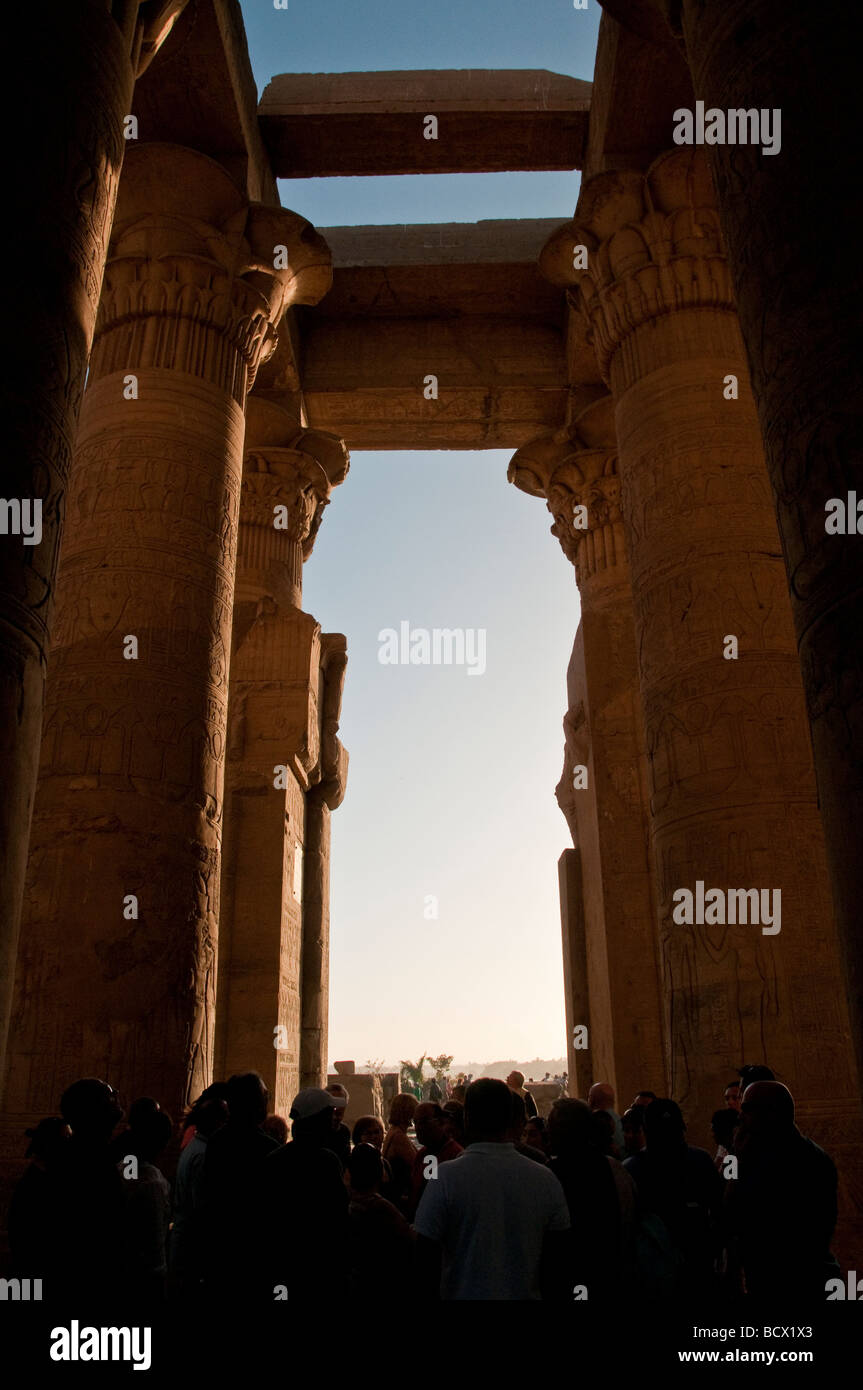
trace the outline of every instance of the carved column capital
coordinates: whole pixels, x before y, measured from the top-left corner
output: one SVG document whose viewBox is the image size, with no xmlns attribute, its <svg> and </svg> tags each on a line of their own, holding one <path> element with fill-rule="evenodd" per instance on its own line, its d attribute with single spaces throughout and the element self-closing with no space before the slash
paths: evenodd
<svg viewBox="0 0 863 1390">
<path fill-rule="evenodd" d="M 288 210 L 249 203 L 222 167 L 205 155 L 175 145 L 148 143 L 128 150 L 121 180 L 91 360 L 91 377 L 154 367 L 190 373 L 221 385 L 242 405 L 259 365 L 275 352 L 278 322 L 289 305 L 317 303 L 331 285 L 332 271 L 328 246 L 307 220 Z"/>
<path fill-rule="evenodd" d="M 571 305 L 586 316 L 602 379 L 608 381 L 612 359 L 642 325 L 687 309 L 711 309 L 736 313 L 733 293 L 707 156 L 701 147 L 684 147 L 663 153 L 646 171 L 611 171 L 600 174 L 583 184 L 575 218 L 552 234 L 538 261 L 544 277 L 567 289 Z"/>
<path fill-rule="evenodd" d="M 551 528 L 567 558 L 574 564 L 580 589 L 598 573 L 625 567 L 626 561 L 610 395 L 599 389 L 563 428 L 519 448 L 509 464 L 508 479 L 528 494 L 545 498 L 555 522 Z"/>
<path fill-rule="evenodd" d="M 301 607 L 302 565 L 310 553 L 333 488 L 343 481 L 349 469 L 349 455 L 343 439 L 324 431 L 293 428 L 284 412 L 256 404 L 250 414 L 242 488 L 237 583 L 237 600 L 264 597 Z M 276 417 L 283 417 L 283 433 L 275 430 Z"/>
</svg>

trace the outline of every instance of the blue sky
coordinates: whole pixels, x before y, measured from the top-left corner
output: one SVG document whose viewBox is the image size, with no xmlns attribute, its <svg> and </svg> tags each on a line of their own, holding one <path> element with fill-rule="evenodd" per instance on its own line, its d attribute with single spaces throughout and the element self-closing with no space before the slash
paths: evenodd
<svg viewBox="0 0 863 1390">
<path fill-rule="evenodd" d="M 429 1050 L 471 1060 L 564 1055 L 566 1046 L 556 863 L 570 839 L 553 794 L 562 766 L 566 668 L 579 616 L 573 572 L 550 533 L 546 507 L 506 483 L 509 452 L 354 453 L 348 479 L 334 494 L 305 573 L 304 606 L 328 630 L 347 634 L 349 659 L 340 733 L 351 757 L 347 796 L 332 821 L 330 1058 L 399 1060 Z M 275 10 L 270 0 L 242 0 L 251 58 L 259 93 L 277 73 L 439 68 L 541 68 L 591 79 L 600 8 L 575 11 L 570 0 L 438 0 L 433 4 L 410 0 L 289 0 L 288 11 Z M 579 190 L 577 174 L 518 173 L 280 181 L 281 200 L 319 226 L 571 216 Z M 486 673 L 472 677 L 464 666 L 386 666 L 378 661 L 380 630 L 410 625 L 486 630 Z M 437 920 L 427 917 L 431 895 L 437 899 Z"/>
</svg>

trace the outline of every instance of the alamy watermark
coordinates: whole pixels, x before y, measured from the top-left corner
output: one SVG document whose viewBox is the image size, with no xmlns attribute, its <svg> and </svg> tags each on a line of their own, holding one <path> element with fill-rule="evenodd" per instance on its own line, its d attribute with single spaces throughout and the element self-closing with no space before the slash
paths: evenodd
<svg viewBox="0 0 863 1390">
<path fill-rule="evenodd" d="M 393 628 L 381 629 L 378 634 L 378 662 L 387 665 L 452 665 L 467 666 L 469 675 L 482 675 L 486 669 L 486 629 L 438 628 L 412 628 L 408 620 L 401 620 L 398 631 Z"/>
<path fill-rule="evenodd" d="M 695 893 L 685 887 L 673 891 L 672 900 L 676 905 L 672 913 L 673 922 L 680 925 L 761 924 L 763 935 L 777 935 L 781 930 L 781 889 L 727 889 L 711 888 L 705 893 L 704 881 L 696 880 Z"/>
<path fill-rule="evenodd" d="M 781 149 L 781 112 L 780 108 L 766 109 L 733 109 L 705 108 L 705 102 L 698 100 L 695 104 L 695 109 L 679 108 L 672 113 L 674 122 L 673 139 L 676 145 L 760 145 L 763 155 L 777 155 Z"/>
<path fill-rule="evenodd" d="M 42 498 L 30 499 L 0 498 L 0 535 L 16 535 L 22 537 L 24 545 L 37 546 L 42 542 Z"/>
</svg>

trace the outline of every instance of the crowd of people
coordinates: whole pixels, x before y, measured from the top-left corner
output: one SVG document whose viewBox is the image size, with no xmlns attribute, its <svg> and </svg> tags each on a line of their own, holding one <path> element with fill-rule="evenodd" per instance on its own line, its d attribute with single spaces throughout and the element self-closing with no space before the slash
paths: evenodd
<svg viewBox="0 0 863 1390">
<path fill-rule="evenodd" d="M 14 1194 L 8 1223 L 14 1276 L 42 1279 L 43 1297 L 113 1299 L 120 1293 L 148 1306 L 216 1301 L 351 1298 L 360 1305 L 425 1296 L 447 1300 L 664 1301 L 690 1297 L 720 1306 L 742 1297 L 824 1301 L 826 1281 L 840 1273 L 830 1248 L 836 1220 L 837 1174 L 829 1155 L 798 1131 L 792 1094 L 766 1067 L 743 1067 L 712 1118 L 715 1153 L 687 1144 L 684 1118 L 676 1102 L 645 1090 L 619 1115 L 612 1086 L 597 1082 L 584 1100 L 563 1096 L 541 1117 L 521 1073 L 457 1083 L 446 1101 L 396 1094 L 386 1124 L 376 1115 L 360 1116 L 350 1130 L 343 1120 L 350 1096 L 342 1083 L 299 1091 L 286 1118 L 268 1113 L 268 1088 L 255 1072 L 207 1087 L 176 1128 L 156 1100 L 141 1097 L 124 1116 L 113 1088 L 92 1077 L 75 1082 L 61 1097 L 60 1112 L 28 1132 L 30 1163 Z M 180 1147 L 172 1184 L 165 1155 Z"/>
</svg>

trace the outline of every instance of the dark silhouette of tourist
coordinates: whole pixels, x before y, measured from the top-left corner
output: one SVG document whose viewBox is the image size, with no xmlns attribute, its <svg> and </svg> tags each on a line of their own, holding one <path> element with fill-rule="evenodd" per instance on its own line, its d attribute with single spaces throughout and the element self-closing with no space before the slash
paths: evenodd
<svg viewBox="0 0 863 1390">
<path fill-rule="evenodd" d="M 793 1096 L 785 1086 L 775 1081 L 755 1081 L 747 1085 L 742 1099 L 737 1181 L 731 1184 L 726 1209 L 729 1231 L 745 1276 L 746 1290 L 751 1297 L 776 1301 L 777 1305 L 825 1300 L 825 1282 L 840 1272 L 830 1249 L 837 1216 L 837 1171 L 830 1157 L 796 1128 Z"/>
<path fill-rule="evenodd" d="M 263 1130 L 278 1144 L 283 1145 L 288 1142 L 289 1134 L 288 1121 L 282 1116 L 274 1113 L 268 1114 L 262 1125 Z"/>
<path fill-rule="evenodd" d="M 732 1081 L 724 1090 L 725 1106 L 739 1113 L 742 1096 L 742 1089 L 739 1081 Z"/>
<path fill-rule="evenodd" d="M 167 1244 L 171 1213 L 171 1196 L 170 1185 L 156 1162 L 171 1140 L 174 1123 L 155 1101 L 146 1098 L 130 1106 L 128 1128 L 121 1136 L 122 1155 L 117 1162 L 124 1194 L 123 1229 L 129 1297 L 137 1305 L 158 1304 L 165 1299 L 167 1288 Z"/>
<path fill-rule="evenodd" d="M 586 1288 L 588 1301 L 595 1303 L 608 1302 L 625 1292 L 629 1284 L 635 1216 L 635 1188 L 619 1161 L 607 1155 L 596 1142 L 597 1132 L 596 1117 L 585 1102 L 572 1098 L 562 1098 L 553 1104 L 548 1121 L 548 1140 L 552 1155 L 549 1166 L 563 1187 L 571 1220 L 570 1255 L 571 1283 Z"/>
<path fill-rule="evenodd" d="M 441 1166 L 436 1180 L 427 1183 L 414 1220 L 423 1288 L 447 1300 L 511 1300 L 570 1299 L 567 1264 L 569 1215 L 561 1184 L 548 1168 L 521 1156 L 506 1138 L 512 1117 L 511 1093 L 506 1083 L 486 1077 L 471 1084 L 466 1092 L 465 1117 L 468 1146 L 462 1156 Z"/>
<path fill-rule="evenodd" d="M 416 1211 L 426 1183 L 431 1180 L 435 1180 L 439 1165 L 457 1158 L 463 1151 L 463 1146 L 452 1138 L 447 1125 L 445 1112 L 439 1104 L 430 1101 L 419 1104 L 414 1115 L 414 1124 L 417 1141 L 421 1146 L 414 1159 L 409 1198 L 409 1212 L 412 1217 Z M 425 1162 L 430 1155 L 436 1162 L 432 1165 Z"/>
<path fill-rule="evenodd" d="M 360 1143 L 352 1151 L 348 1168 L 349 1190 L 349 1265 L 351 1302 L 379 1308 L 393 1302 L 404 1301 L 411 1296 L 412 1260 L 415 1236 L 409 1223 L 396 1207 L 380 1194 L 385 1166 L 379 1151 L 374 1145 Z"/>
<path fill-rule="evenodd" d="M 389 1125 L 383 1143 L 382 1156 L 388 1162 L 391 1173 L 391 1183 L 387 1192 L 388 1198 L 406 1215 L 409 1206 L 410 1188 L 416 1149 L 407 1132 L 411 1124 L 419 1102 L 411 1093 L 401 1092 L 394 1097 L 390 1110 Z"/>
<path fill-rule="evenodd" d="M 215 1296 L 228 1297 L 242 1293 L 245 1289 L 244 1272 L 255 1265 L 259 1255 L 256 1242 L 260 1235 L 258 1204 L 263 1164 L 269 1155 L 280 1150 L 275 1140 L 265 1133 L 262 1127 L 267 1115 L 268 1089 L 257 1072 L 230 1076 L 227 1085 L 228 1120 L 208 1138 L 201 1177 L 200 1227 L 203 1239 L 203 1264 L 206 1288 Z"/>
<path fill-rule="evenodd" d="M 624 1137 L 624 1154 L 620 1155 L 621 1159 L 642 1151 L 646 1145 L 646 1139 L 644 1131 L 644 1122 L 645 1108 L 641 1105 L 634 1105 L 622 1115 L 621 1120 Z"/>
<path fill-rule="evenodd" d="M 341 1163 L 330 1145 L 345 1106 L 345 1099 L 318 1088 L 300 1090 L 291 1107 L 292 1140 L 268 1157 L 264 1166 L 261 1209 L 265 1230 L 265 1254 L 262 1267 L 266 1276 L 264 1294 L 270 1299 L 284 1298 L 319 1304 L 346 1296 L 348 1285 L 348 1194 Z"/>
<path fill-rule="evenodd" d="M 60 1116 L 51 1116 L 40 1121 L 36 1127 L 24 1131 L 30 1141 L 24 1155 L 30 1161 L 14 1190 L 10 1204 L 7 1227 L 13 1276 L 43 1279 L 54 1256 L 56 1212 L 54 1208 L 57 1169 L 63 1159 L 63 1147 L 70 1136 L 66 1121 Z"/>
<path fill-rule="evenodd" d="M 544 1164 L 548 1161 L 544 1151 L 529 1144 L 525 1139 L 525 1131 L 527 1118 L 524 1100 L 519 1092 L 511 1090 L 510 1108 L 511 1106 L 510 1122 L 507 1132 L 507 1139 L 512 1142 L 516 1152 L 534 1162 Z"/>
<path fill-rule="evenodd" d="M 202 1210 L 204 1198 L 203 1172 L 209 1138 L 228 1121 L 227 1083 L 212 1083 L 196 1101 L 183 1121 L 185 1132 L 192 1130 L 192 1138 L 181 1150 L 174 1181 L 172 1225 L 169 1242 L 169 1288 L 178 1298 L 189 1299 L 201 1294 L 205 1268 L 204 1237 L 202 1227 Z"/>
<path fill-rule="evenodd" d="M 532 1117 L 537 1114 L 537 1107 L 535 1101 L 530 1092 L 525 1089 L 524 1082 L 524 1074 L 516 1070 L 512 1070 L 506 1079 L 506 1084 L 512 1091 L 520 1096 L 524 1103 L 527 1116 Z"/>
<path fill-rule="evenodd" d="M 741 1067 L 738 1071 L 741 1094 L 751 1084 L 757 1081 L 770 1081 L 775 1080 L 774 1072 L 764 1064 L 749 1064 Z"/>
<path fill-rule="evenodd" d="M 550 1155 L 546 1120 L 540 1116 L 526 1118 L 523 1133 L 523 1142 L 526 1149 L 531 1149 L 542 1154 L 546 1161 Z"/>
<path fill-rule="evenodd" d="M 354 1125 L 351 1135 L 351 1142 L 354 1147 L 361 1144 L 370 1144 L 380 1152 L 383 1146 L 385 1130 L 381 1121 L 376 1115 L 366 1115 L 359 1118 Z"/>
<path fill-rule="evenodd" d="M 612 1148 L 613 1156 L 622 1157 L 625 1151 L 624 1139 L 621 1119 L 615 1108 L 615 1092 L 609 1083 L 599 1082 L 591 1086 L 588 1095 L 587 1102 L 591 1112 L 596 1114 L 605 1113 L 610 1116 L 613 1123 Z"/>
<path fill-rule="evenodd" d="M 52 1235 L 46 1254 L 45 1296 L 68 1308 L 73 1297 L 77 1306 L 97 1306 L 111 1303 L 124 1289 L 127 1270 L 122 1228 L 124 1201 L 123 1182 L 112 1156 L 111 1140 L 114 1129 L 124 1116 L 114 1089 L 98 1078 L 84 1078 L 73 1083 L 62 1095 L 59 1108 L 71 1134 L 58 1150 L 49 1200 Z"/>
<path fill-rule="evenodd" d="M 447 1126 L 449 1136 L 464 1148 L 465 1143 L 464 1120 L 464 1104 L 456 1100 L 448 1100 L 443 1107 L 446 1118 L 445 1122 Z"/>
<path fill-rule="evenodd" d="M 718 1219 L 724 1184 L 708 1151 L 686 1144 L 686 1125 L 679 1107 L 671 1100 L 661 1099 L 651 1102 L 644 1115 L 646 1149 L 626 1159 L 624 1166 L 635 1182 L 642 1225 L 642 1273 L 652 1293 L 661 1298 L 686 1292 L 691 1297 L 708 1296 L 714 1289 L 714 1260 L 719 1251 Z M 646 1242 L 653 1242 L 655 1263 L 643 1262 Z"/>
<path fill-rule="evenodd" d="M 722 1174 L 726 1167 L 725 1159 L 734 1153 L 734 1143 L 735 1135 L 740 1119 L 739 1113 L 735 1108 L 726 1106 L 714 1112 L 711 1118 L 711 1129 L 716 1148 L 713 1160 L 718 1171 Z"/>
<path fill-rule="evenodd" d="M 640 1107 L 643 1110 L 653 1101 L 657 1099 L 656 1094 L 650 1090 L 640 1090 L 636 1095 L 630 1108 Z"/>
<path fill-rule="evenodd" d="M 341 1118 L 328 1139 L 327 1145 L 337 1156 L 343 1168 L 347 1165 L 351 1150 L 351 1131 Z M 342 1113 L 349 1103 L 350 1099 L 348 1089 L 340 1082 L 329 1083 L 325 1089 L 327 1093 L 340 1101 L 344 1101 Z"/>
</svg>

